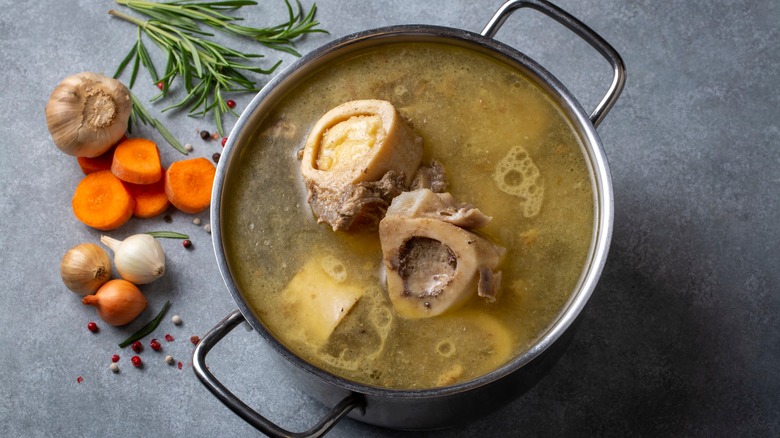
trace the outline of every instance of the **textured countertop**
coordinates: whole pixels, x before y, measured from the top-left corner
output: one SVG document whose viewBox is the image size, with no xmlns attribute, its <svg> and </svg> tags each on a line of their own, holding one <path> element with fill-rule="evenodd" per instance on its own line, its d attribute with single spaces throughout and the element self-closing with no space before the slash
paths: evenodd
<svg viewBox="0 0 780 438">
<path fill-rule="evenodd" d="M 780 267 L 778 254 L 780 199 L 780 3 L 771 1 L 724 1 L 692 2 L 561 0 L 556 3 L 595 29 L 624 56 L 629 78 L 622 97 L 598 129 L 611 166 L 615 196 L 615 225 L 610 257 L 570 348 L 548 375 L 525 395 L 495 412 L 469 424 L 424 436 L 780 436 Z M 177 240 L 164 240 L 169 270 L 163 280 L 143 288 L 151 304 L 139 321 L 119 329 L 102 324 L 99 334 L 87 332 L 86 322 L 100 319 L 61 284 L 58 269 L 61 256 L 74 244 L 97 241 L 101 233 L 81 225 L 71 214 L 70 198 L 82 174 L 75 161 L 53 147 L 42 112 L 50 92 L 63 77 L 84 70 L 112 73 L 135 39 L 135 29 L 106 14 L 114 3 L 79 0 L 25 2 L 0 0 L 0 85 L 4 102 L 0 164 L 0 291 L 0 437 L 93 436 L 255 436 L 256 431 L 227 409 L 203 387 L 192 372 L 190 335 L 202 335 L 236 307 L 219 276 L 209 234 L 192 223 L 193 216 L 171 211 L 171 219 L 134 220 L 110 235 L 120 238 L 142 231 L 167 230 L 189 233 L 195 248 L 186 251 Z M 258 334 L 241 330 L 229 334 L 210 354 L 210 370 L 249 404 L 291 430 L 304 430 L 324 414 L 325 409 L 292 383 Z M 315 34 L 298 42 L 302 54 L 348 33 L 393 24 L 437 24 L 479 32 L 499 5 L 500 1 L 390 1 L 320 0 L 318 18 L 330 34 Z M 549 69 L 579 98 L 586 110 L 594 107 L 609 83 L 609 67 L 595 52 L 569 32 L 536 12 L 525 11 L 514 14 L 496 38 L 521 50 Z M 167 299 L 185 323 L 175 327 L 167 317 L 155 337 L 170 333 L 176 341 L 164 343 L 164 351 L 182 362 L 182 369 L 164 364 L 163 355 L 147 348 L 141 355 L 147 366 L 139 370 L 129 365 L 130 352 L 115 345 L 156 313 Z M 210 121 L 159 112 L 160 106 L 150 108 L 181 141 L 194 144 L 194 156 L 209 157 L 220 148 L 217 141 L 203 142 L 194 132 L 214 128 Z M 330 436 L 417 436 L 343 420 L 332 431 Z M 284 14 L 282 1 L 272 0 L 241 13 L 254 25 L 276 23 Z M 288 66 L 294 58 L 241 42 L 240 48 L 267 54 L 264 66 L 279 58 Z M 144 73 L 133 90 L 143 99 L 151 98 L 157 90 Z M 166 165 L 180 156 L 147 127 L 139 133 L 158 138 Z M 120 374 L 108 370 L 111 354 L 121 354 Z M 236 97 L 240 110 L 253 96 Z"/>
</svg>

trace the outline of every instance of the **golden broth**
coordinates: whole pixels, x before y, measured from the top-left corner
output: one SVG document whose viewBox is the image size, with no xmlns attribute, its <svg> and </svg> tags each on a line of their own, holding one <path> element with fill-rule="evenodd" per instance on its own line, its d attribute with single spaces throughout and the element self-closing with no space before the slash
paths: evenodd
<svg viewBox="0 0 780 438">
<path fill-rule="evenodd" d="M 465 381 L 490 372 L 527 349 L 558 316 L 581 276 L 593 234 L 594 201 L 588 169 L 577 135 L 554 102 L 518 72 L 486 56 L 465 49 L 437 43 L 406 43 L 380 46 L 345 58 L 311 75 L 273 107 L 250 144 L 244 145 L 225 185 L 223 221 L 227 258 L 235 281 L 254 313 L 283 344 L 307 361 L 339 376 L 365 384 L 391 388 L 429 388 Z M 358 99 L 383 99 L 392 102 L 424 141 L 424 164 L 434 157 L 445 166 L 451 193 L 460 201 L 472 203 L 494 219 L 481 232 L 507 249 L 499 298 L 492 304 L 476 298 L 456 312 L 432 318 L 407 321 L 394 315 L 384 288 L 381 251 L 377 233 L 356 234 L 334 233 L 327 225 L 317 224 L 307 203 L 297 155 L 312 125 L 328 110 L 344 102 Z M 295 310 L 282 292 L 299 270 L 314 257 L 329 261 L 346 279 L 343 284 L 360 287 L 364 294 L 323 346 L 304 338 Z M 523 179 L 536 181 L 526 191 L 534 194 L 539 204 L 499 189 L 498 182 L 518 188 Z M 507 170 L 507 163 L 525 162 L 523 169 Z"/>
</svg>

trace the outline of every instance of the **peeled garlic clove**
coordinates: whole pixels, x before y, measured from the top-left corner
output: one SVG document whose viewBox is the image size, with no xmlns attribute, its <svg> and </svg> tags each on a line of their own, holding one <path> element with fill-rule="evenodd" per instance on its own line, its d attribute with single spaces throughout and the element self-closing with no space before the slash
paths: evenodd
<svg viewBox="0 0 780 438">
<path fill-rule="evenodd" d="M 319 221 L 328 223 L 335 230 L 348 229 L 352 222 L 342 225 L 338 219 L 346 214 L 342 206 L 349 201 L 344 199 L 346 194 L 354 192 L 358 185 L 378 182 L 388 174 L 399 175 L 404 190 L 410 183 L 422 157 L 422 140 L 412 130 L 389 102 L 380 100 L 357 100 L 342 104 L 327 112 L 314 126 L 307 139 L 302 157 L 301 172 L 308 191 L 308 201 Z M 368 192 L 374 193 L 371 187 L 367 187 Z"/>
<path fill-rule="evenodd" d="M 114 261 L 117 271 L 122 278 L 134 284 L 145 284 L 150 283 L 163 276 L 165 272 L 165 256 L 161 245 L 153 236 L 146 234 L 137 234 L 120 241 L 107 236 L 101 236 L 101 242 L 114 251 Z"/>
<path fill-rule="evenodd" d="M 100 286 L 109 280 L 111 273 L 111 263 L 108 254 L 101 248 L 94 244 L 86 243 L 75 246 L 67 251 L 61 260 L 60 269 L 61 277 L 67 288 L 73 292 L 83 296 L 88 294 L 92 294 L 100 288 Z"/>
<path fill-rule="evenodd" d="M 96 73 L 84 72 L 64 78 L 53 91 L 45 108 L 48 129 L 56 146 L 67 154 L 80 157 L 95 157 L 105 152 L 125 134 L 132 107 L 132 100 L 129 90 L 119 81 Z"/>
</svg>

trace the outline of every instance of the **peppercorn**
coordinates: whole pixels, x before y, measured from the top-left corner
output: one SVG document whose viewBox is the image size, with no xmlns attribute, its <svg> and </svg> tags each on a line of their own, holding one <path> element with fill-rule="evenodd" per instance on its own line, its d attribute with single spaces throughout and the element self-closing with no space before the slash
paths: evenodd
<svg viewBox="0 0 780 438">
<path fill-rule="evenodd" d="M 197 336 L 191 336 L 190 341 L 193 345 L 197 345 L 200 341 L 200 338 Z"/>
<path fill-rule="evenodd" d="M 208 131 L 204 130 L 201 130 L 199 134 L 202 140 L 207 140 L 209 139 L 211 135 Z"/>
<path fill-rule="evenodd" d="M 165 358 L 165 362 L 169 364 L 173 364 L 174 363 L 174 359 L 171 355 L 167 355 Z"/>
<path fill-rule="evenodd" d="M 119 371 L 119 367 L 117 363 L 113 362 L 109 365 L 110 370 L 115 373 L 118 373 Z"/>
<path fill-rule="evenodd" d="M 152 339 L 150 342 L 150 346 L 153 350 L 158 351 L 159 351 L 163 348 L 162 347 L 160 343 L 157 339 Z"/>
<path fill-rule="evenodd" d="M 189 152 L 193 151 L 193 146 L 189 143 L 188 143 L 184 145 L 185 150 L 187 150 Z"/>
<path fill-rule="evenodd" d="M 161 81 L 156 84 L 159 89 L 162 90 L 163 90 L 164 86 L 164 83 Z"/>
<path fill-rule="evenodd" d="M 227 140 L 228 140 L 227 137 L 223 137 L 221 143 L 222 147 L 225 147 Z"/>
<path fill-rule="evenodd" d="M 111 361 L 115 363 L 119 361 L 120 360 L 120 356 L 115 354 L 115 355 L 112 356 Z"/>
<path fill-rule="evenodd" d="M 191 241 L 188 239 L 184 239 L 186 240 L 183 240 L 182 244 L 184 248 L 189 249 L 193 246 Z"/>
<path fill-rule="evenodd" d="M 172 221 L 172 217 L 169 215 L 165 215 L 163 219 L 166 223 L 171 223 Z"/>
<path fill-rule="evenodd" d="M 131 344 L 131 348 L 134 352 L 139 353 L 143 351 L 143 346 L 140 341 L 136 341 Z"/>
<path fill-rule="evenodd" d="M 212 156 L 212 160 L 216 163 L 218 163 L 221 155 L 220 153 L 214 153 Z"/>
<path fill-rule="evenodd" d="M 91 332 L 95 333 L 99 331 L 99 328 L 95 322 L 89 322 L 87 325 L 88 330 Z"/>
<path fill-rule="evenodd" d="M 171 319 L 172 322 L 176 325 L 180 325 L 182 322 L 182 320 L 180 316 L 178 315 L 173 315 Z"/>
<path fill-rule="evenodd" d="M 143 364 L 143 363 L 140 357 L 138 356 L 133 356 L 131 359 L 132 364 L 137 368 L 140 368 Z"/>
<path fill-rule="evenodd" d="M 236 102 L 233 100 L 228 100 L 226 103 L 228 107 L 232 109 L 233 108 L 236 106 Z"/>
</svg>

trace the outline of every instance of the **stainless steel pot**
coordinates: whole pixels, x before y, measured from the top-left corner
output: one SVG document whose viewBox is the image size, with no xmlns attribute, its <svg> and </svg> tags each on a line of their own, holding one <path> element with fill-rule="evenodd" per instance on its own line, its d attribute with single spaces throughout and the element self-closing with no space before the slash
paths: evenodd
<svg viewBox="0 0 780 438">
<path fill-rule="evenodd" d="M 391 428 L 416 430 L 447 427 L 476 417 L 496 408 L 521 394 L 539 380 L 563 352 L 581 312 L 595 287 L 606 259 L 611 238 L 613 217 L 613 199 L 611 179 L 604 151 L 595 129 L 616 101 L 624 85 L 625 73 L 622 59 L 611 46 L 583 23 L 559 8 L 543 0 L 510 0 L 500 7 L 480 34 L 458 29 L 421 25 L 395 26 L 361 32 L 341 38 L 306 55 L 277 76 L 254 98 L 233 129 L 219 164 L 212 197 L 211 218 L 213 241 L 220 272 L 239 309 L 229 315 L 204 336 L 194 352 L 194 370 L 201 382 L 232 411 L 269 436 L 317 436 L 325 433 L 345 415 L 360 421 Z M 366 386 L 332 375 L 300 359 L 274 338 L 253 314 L 231 275 L 225 255 L 225 236 L 221 226 L 223 214 L 222 196 L 227 175 L 238 160 L 238 153 L 249 140 L 254 126 L 259 122 L 277 97 L 294 87 L 308 74 L 335 59 L 367 47 L 401 41 L 441 42 L 467 48 L 496 58 L 516 68 L 534 81 L 556 101 L 574 126 L 584 143 L 586 158 L 591 168 L 596 218 L 590 254 L 576 289 L 559 317 L 529 350 L 502 367 L 477 379 L 448 387 L 424 390 L 392 390 Z M 266 419 L 235 396 L 215 378 L 206 365 L 206 355 L 225 335 L 246 320 L 279 354 L 295 375 L 301 386 L 327 406 L 333 407 L 327 416 L 305 433 L 292 433 Z M 609 89 L 595 110 L 588 116 L 578 102 L 558 80 L 531 59 L 492 38 L 512 12 L 520 8 L 531 8 L 541 12 L 568 28 L 595 48 L 612 65 L 613 75 Z"/>
</svg>

